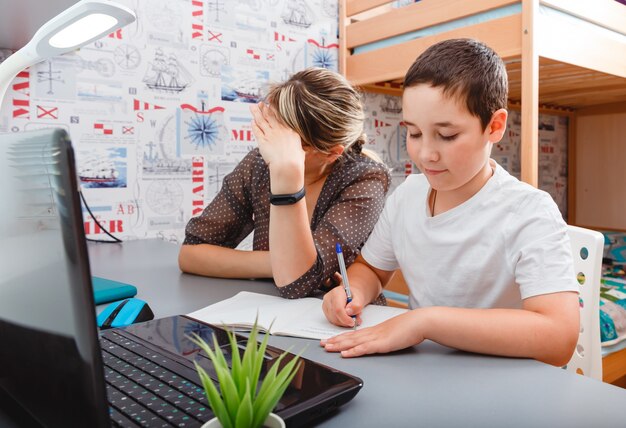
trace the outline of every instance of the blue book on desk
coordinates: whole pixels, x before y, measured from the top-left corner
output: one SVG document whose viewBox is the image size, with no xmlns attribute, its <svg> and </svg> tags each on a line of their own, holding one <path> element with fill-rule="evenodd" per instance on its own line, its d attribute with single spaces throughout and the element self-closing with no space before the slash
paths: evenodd
<svg viewBox="0 0 626 428">
<path fill-rule="evenodd" d="M 109 302 L 116 301 L 135 296 L 137 294 L 137 290 L 135 286 L 117 281 L 94 276 L 92 276 L 92 285 L 94 293 L 94 300 L 96 305 Z"/>
</svg>

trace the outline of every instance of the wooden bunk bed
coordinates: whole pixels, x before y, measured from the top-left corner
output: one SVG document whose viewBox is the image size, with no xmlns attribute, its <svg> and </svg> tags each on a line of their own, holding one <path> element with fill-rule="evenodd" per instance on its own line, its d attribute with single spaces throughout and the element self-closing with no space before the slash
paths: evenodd
<svg viewBox="0 0 626 428">
<path fill-rule="evenodd" d="M 521 109 L 521 179 L 534 186 L 538 186 L 539 156 L 539 112 L 553 113 L 569 116 L 568 149 L 568 222 L 576 225 L 576 113 L 596 110 L 626 112 L 626 6 L 615 0 L 423 0 L 395 9 L 389 0 L 340 0 L 339 32 L 340 40 L 339 68 L 349 81 L 367 91 L 401 95 L 404 74 L 417 56 L 429 46 L 442 40 L 463 37 L 476 38 L 491 46 L 505 61 L 509 76 L 509 99 L 511 107 Z M 607 355 L 603 360 L 604 381 L 609 382 L 623 382 L 626 378 L 626 349 Z M 401 292 L 406 291 L 401 280 L 390 286 Z"/>
</svg>

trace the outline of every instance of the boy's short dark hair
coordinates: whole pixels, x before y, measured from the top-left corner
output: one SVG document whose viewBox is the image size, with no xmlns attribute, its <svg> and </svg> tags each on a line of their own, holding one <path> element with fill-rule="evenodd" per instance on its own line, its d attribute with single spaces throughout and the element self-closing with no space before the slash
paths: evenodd
<svg viewBox="0 0 626 428">
<path fill-rule="evenodd" d="M 452 39 L 443 41 L 431 46 L 418 57 L 406 73 L 404 84 L 405 88 L 422 84 L 428 84 L 434 87 L 443 87 L 444 94 L 464 100 L 468 109 L 471 114 L 480 118 L 483 130 L 487 127 L 493 113 L 499 109 L 507 107 L 508 85 L 507 73 L 504 63 L 497 53 L 480 41 L 469 39 Z"/>
</svg>

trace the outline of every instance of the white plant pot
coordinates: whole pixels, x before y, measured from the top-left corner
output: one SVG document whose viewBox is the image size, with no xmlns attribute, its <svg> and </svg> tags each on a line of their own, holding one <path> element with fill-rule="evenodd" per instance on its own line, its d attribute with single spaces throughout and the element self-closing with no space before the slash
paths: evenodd
<svg viewBox="0 0 626 428">
<path fill-rule="evenodd" d="M 273 413 L 270 413 L 264 423 L 262 427 L 271 428 L 285 428 L 285 423 L 283 419 L 279 416 Z M 205 423 L 201 428 L 223 428 L 216 416 L 214 418 Z"/>
</svg>

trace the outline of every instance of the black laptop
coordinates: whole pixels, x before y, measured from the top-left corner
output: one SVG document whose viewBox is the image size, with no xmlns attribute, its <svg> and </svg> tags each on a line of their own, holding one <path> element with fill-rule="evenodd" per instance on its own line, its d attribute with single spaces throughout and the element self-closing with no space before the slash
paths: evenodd
<svg viewBox="0 0 626 428">
<path fill-rule="evenodd" d="M 159 319 L 121 329 L 107 330 L 99 334 L 95 321 L 94 299 L 72 147 L 67 133 L 61 130 L 41 130 L 32 132 L 0 135 L 0 265 L 0 426 L 7 417 L 18 426 L 84 427 L 133 426 L 164 427 L 198 427 L 213 417 L 193 365 L 194 359 L 212 373 L 210 361 L 186 338 L 192 331 L 208 339 L 213 333 L 226 346 L 226 333 L 219 328 L 182 316 Z M 352 399 L 362 387 L 361 379 L 305 359 L 303 367 L 284 395 L 275 411 L 291 426 L 308 425 Z M 268 346 L 265 371 L 283 351 Z"/>
</svg>

